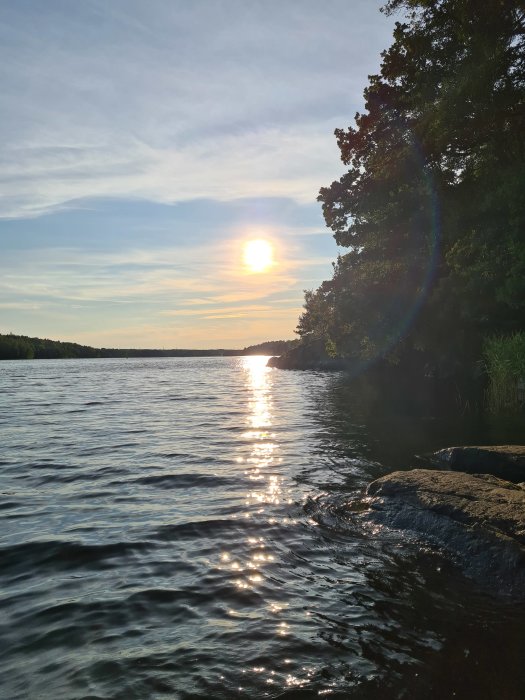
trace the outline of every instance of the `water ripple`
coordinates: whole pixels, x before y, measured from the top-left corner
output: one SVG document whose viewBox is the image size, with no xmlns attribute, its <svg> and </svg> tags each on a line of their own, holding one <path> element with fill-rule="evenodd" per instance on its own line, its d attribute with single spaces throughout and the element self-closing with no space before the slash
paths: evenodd
<svg viewBox="0 0 525 700">
<path fill-rule="evenodd" d="M 265 368 L 266 358 L 131 359 L 16 362 L 1 364 L 0 531 L 0 695 L 11 700 L 34 698 L 73 699 L 212 698 L 378 698 L 522 697 L 525 681 L 521 656 L 525 610 L 478 592 L 442 554 L 380 527 L 373 530 L 363 514 L 365 484 L 423 449 L 420 444 L 392 443 L 390 423 L 378 424 L 374 413 L 365 415 L 366 397 L 358 400 L 337 375 L 282 372 Z"/>
</svg>

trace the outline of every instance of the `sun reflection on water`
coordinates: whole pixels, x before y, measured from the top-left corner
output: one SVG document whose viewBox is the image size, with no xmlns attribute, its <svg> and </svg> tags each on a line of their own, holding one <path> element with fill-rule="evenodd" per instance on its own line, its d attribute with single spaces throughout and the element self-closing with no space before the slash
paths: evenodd
<svg viewBox="0 0 525 700">
<path fill-rule="evenodd" d="M 266 366 L 268 357 L 250 356 L 241 358 L 238 364 L 246 410 L 240 426 L 237 422 L 235 434 L 238 440 L 233 460 L 248 487 L 241 495 L 243 499 L 243 510 L 230 515 L 239 522 L 236 530 L 240 535 L 235 544 L 223 546 L 218 552 L 214 564 L 222 573 L 238 596 L 239 605 L 229 605 L 227 609 L 228 620 L 232 626 L 243 620 L 261 624 L 274 638 L 274 643 L 280 647 L 292 643 L 296 633 L 294 615 L 285 590 L 275 584 L 280 579 L 279 568 L 283 565 L 279 536 L 275 529 L 295 527 L 298 522 L 290 512 L 292 486 L 285 477 L 282 439 L 274 427 L 275 423 L 272 384 L 275 378 L 271 369 Z M 284 658 L 272 668 L 254 657 L 241 672 L 247 676 L 259 676 L 268 686 L 277 685 L 284 689 L 298 689 L 310 683 L 309 669 L 295 667 L 294 658 Z M 248 532 L 243 533 L 243 521 L 250 522 Z"/>
<path fill-rule="evenodd" d="M 264 434 L 263 428 L 271 427 L 271 393 L 269 381 L 269 374 L 271 371 L 266 365 L 268 358 L 264 356 L 249 356 L 242 358 L 243 368 L 247 376 L 247 382 L 252 391 L 252 396 L 249 402 L 250 413 L 248 417 L 249 425 L 255 430 L 251 433 L 255 438 L 258 432 Z"/>
<path fill-rule="evenodd" d="M 242 455 L 237 456 L 235 461 L 245 467 L 244 474 L 254 485 L 245 495 L 246 517 L 259 516 L 265 513 L 268 506 L 278 506 L 282 501 L 282 477 L 275 467 L 283 462 L 278 456 L 279 447 L 276 441 L 276 436 L 272 431 L 272 404 L 271 371 L 266 365 L 268 358 L 263 356 L 250 356 L 242 358 L 240 368 L 245 377 L 245 384 L 248 395 L 245 428 L 241 435 L 242 442 L 240 448 Z M 275 562 L 275 555 L 268 551 L 264 537 L 251 537 L 246 538 L 246 549 L 233 552 L 223 551 L 220 556 L 220 566 L 233 574 L 232 582 L 238 590 L 252 589 L 264 583 L 264 568 Z M 272 525 L 274 513 L 270 513 L 267 522 Z M 275 607 L 271 610 L 275 614 L 281 608 Z M 282 629 L 277 632 L 282 635 Z"/>
<path fill-rule="evenodd" d="M 276 434 L 273 430 L 272 371 L 266 365 L 268 357 L 253 356 L 241 358 L 240 371 L 244 376 L 244 391 L 247 396 L 244 428 L 240 434 L 238 453 L 234 459 L 251 485 L 244 497 L 245 512 L 239 517 L 262 523 L 259 532 L 254 535 L 252 531 L 239 546 L 221 552 L 218 566 L 225 572 L 231 584 L 240 595 L 257 593 L 261 607 L 248 613 L 245 607 L 236 611 L 235 606 L 228 609 L 228 617 L 233 620 L 247 617 L 265 620 L 273 631 L 276 639 L 282 640 L 292 634 L 288 617 L 288 603 L 280 599 L 276 590 L 268 597 L 268 591 L 273 589 L 271 569 L 278 565 L 279 560 L 272 541 L 267 534 L 267 527 L 273 528 L 277 524 L 287 527 L 296 522 L 284 508 L 290 503 L 282 474 L 283 459 L 279 454 L 281 450 Z M 258 664 L 242 670 L 247 674 L 262 675 L 268 685 L 278 684 L 288 688 L 301 687 L 306 681 L 290 672 L 290 667 L 273 669 Z M 292 664 L 292 659 L 285 659 L 284 664 Z"/>
<path fill-rule="evenodd" d="M 281 501 L 282 477 L 273 470 L 272 466 L 277 463 L 277 456 L 278 446 L 275 440 L 275 434 L 271 431 L 272 423 L 272 399 L 270 378 L 271 370 L 266 366 L 268 357 L 260 356 L 250 356 L 243 358 L 243 368 L 246 374 L 247 384 L 251 392 L 251 396 L 248 402 L 249 412 L 247 416 L 248 429 L 242 435 L 243 439 L 250 442 L 250 456 L 246 459 L 247 467 L 245 473 L 248 478 L 257 483 L 257 487 L 248 493 L 246 499 L 246 506 L 270 504 L 278 505 Z"/>
</svg>

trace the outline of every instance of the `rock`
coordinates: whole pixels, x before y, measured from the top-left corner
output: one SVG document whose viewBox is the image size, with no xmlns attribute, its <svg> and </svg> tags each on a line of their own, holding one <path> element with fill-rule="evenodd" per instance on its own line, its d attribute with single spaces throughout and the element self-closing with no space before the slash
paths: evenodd
<svg viewBox="0 0 525 700">
<path fill-rule="evenodd" d="M 375 521 L 399 529 L 411 530 L 437 543 L 451 553 L 467 574 L 484 585 L 502 592 L 525 597 L 525 489 L 490 475 L 476 475 L 448 471 L 416 469 L 411 471 L 393 473 L 370 483 L 367 493 L 371 498 L 370 517 Z"/>
<path fill-rule="evenodd" d="M 474 474 L 490 474 L 502 479 L 517 483 L 525 481 L 525 446 L 517 445 L 505 445 L 503 446 L 476 446 L 452 447 L 433 453 L 425 457 L 433 466 Z"/>
<path fill-rule="evenodd" d="M 333 358 L 328 355 L 326 351 L 324 341 L 317 340 L 312 342 L 298 345 L 280 356 L 270 358 L 267 365 L 281 369 L 306 370 L 321 370 L 328 371 L 341 370 L 347 368 L 347 362 L 342 359 Z"/>
</svg>

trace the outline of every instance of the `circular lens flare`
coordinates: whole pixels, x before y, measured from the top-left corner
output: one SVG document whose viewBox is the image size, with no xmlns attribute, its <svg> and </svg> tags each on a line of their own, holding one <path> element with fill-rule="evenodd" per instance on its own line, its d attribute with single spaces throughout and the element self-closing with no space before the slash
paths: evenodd
<svg viewBox="0 0 525 700">
<path fill-rule="evenodd" d="M 250 240 L 244 244 L 243 260 L 245 265 L 250 272 L 255 273 L 260 273 L 269 269 L 273 264 L 273 247 L 269 242 L 263 239 Z"/>
</svg>

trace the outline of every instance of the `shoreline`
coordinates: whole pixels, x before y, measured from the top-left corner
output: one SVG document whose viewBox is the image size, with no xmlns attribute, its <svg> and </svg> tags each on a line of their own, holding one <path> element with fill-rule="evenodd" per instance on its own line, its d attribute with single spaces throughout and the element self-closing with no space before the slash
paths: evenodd
<svg viewBox="0 0 525 700">
<path fill-rule="evenodd" d="M 432 544 L 444 549 L 469 577 L 496 593 L 525 599 L 525 445 L 501 445 L 497 446 L 468 446 L 448 448 L 427 456 L 431 468 L 396 471 L 370 482 L 366 491 L 369 506 L 368 517 L 375 522 L 405 532 L 414 532 Z"/>
</svg>

